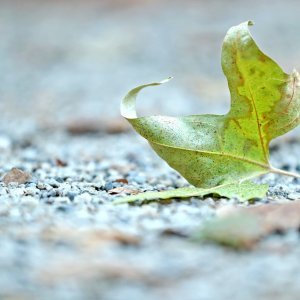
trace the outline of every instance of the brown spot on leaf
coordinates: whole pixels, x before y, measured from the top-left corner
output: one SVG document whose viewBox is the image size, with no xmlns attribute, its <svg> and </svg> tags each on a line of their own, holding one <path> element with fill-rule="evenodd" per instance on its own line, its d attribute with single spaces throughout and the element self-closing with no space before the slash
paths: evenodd
<svg viewBox="0 0 300 300">
<path fill-rule="evenodd" d="M 266 59 L 265 55 L 262 54 L 258 56 L 259 61 L 264 62 L 266 61 Z"/>
<path fill-rule="evenodd" d="M 252 67 L 249 71 L 250 76 L 251 75 L 254 75 L 256 70 L 253 68 Z"/>
</svg>

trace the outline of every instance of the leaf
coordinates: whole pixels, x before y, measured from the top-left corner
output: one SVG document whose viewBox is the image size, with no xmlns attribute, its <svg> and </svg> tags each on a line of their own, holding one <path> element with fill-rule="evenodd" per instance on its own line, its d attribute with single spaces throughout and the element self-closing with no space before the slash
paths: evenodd
<svg viewBox="0 0 300 300">
<path fill-rule="evenodd" d="M 253 207 L 241 208 L 234 208 L 225 214 L 211 221 L 207 222 L 204 226 L 198 233 L 194 235 L 194 239 L 197 240 L 211 242 L 237 249 L 251 249 L 263 238 L 277 231 L 283 232 L 291 229 L 298 230 L 300 227 L 300 201 L 296 201 L 279 204 L 272 204 Z"/>
<path fill-rule="evenodd" d="M 225 38 L 222 51 L 222 67 L 227 78 L 231 96 L 231 107 L 229 113 L 225 115 L 195 115 L 177 118 L 164 116 L 137 117 L 135 105 L 137 95 L 145 87 L 159 85 L 169 80 L 140 86 L 130 91 L 121 104 L 121 113 L 143 137 L 147 139 L 154 150 L 192 184 L 201 188 L 188 188 L 159 192 L 150 192 L 134 196 L 129 196 L 116 202 L 120 203 L 141 200 L 180 198 L 196 196 L 203 196 L 214 193 L 227 197 L 237 196 L 244 200 L 262 195 L 262 189 L 266 194 L 266 185 L 248 190 L 249 183 L 242 185 L 236 182 L 271 172 L 298 177 L 298 175 L 273 168 L 269 162 L 269 144 L 272 139 L 289 131 L 297 126 L 300 121 L 300 103 L 299 74 L 295 71 L 290 75 L 286 74 L 276 63 L 260 51 L 251 36 L 248 27 L 252 22 L 247 22 L 231 28 Z"/>
<path fill-rule="evenodd" d="M 222 66 L 224 74 L 227 78 L 231 96 L 231 104 L 230 111 L 225 115 L 195 115 L 180 117 L 159 116 L 137 117 L 135 104 L 137 96 L 142 89 L 151 86 L 156 86 L 168 81 L 169 79 L 159 82 L 142 85 L 130 91 L 121 103 L 121 114 L 129 121 L 136 131 L 148 141 L 157 154 L 189 181 L 193 185 L 203 188 L 211 188 L 216 186 L 230 184 L 270 172 L 299 177 L 298 175 L 273 168 L 269 162 L 269 144 L 271 140 L 289 131 L 300 124 L 300 75 L 294 70 L 289 76 L 270 58 L 260 51 L 251 36 L 248 27 L 252 22 L 245 22 L 230 29 L 225 38 L 222 50 Z M 189 189 L 178 192 L 179 198 L 182 193 L 191 191 Z M 199 196 L 202 191 L 198 190 Z M 168 192 L 164 192 L 165 197 Z"/>
<path fill-rule="evenodd" d="M 203 228 L 192 237 L 193 241 L 203 242 L 214 243 L 222 245 L 230 248 L 242 250 L 243 249 L 249 249 L 253 248 L 255 244 L 259 241 L 262 235 L 262 230 L 260 224 L 260 219 L 253 215 L 244 214 L 235 214 L 231 216 L 224 217 L 215 219 L 206 223 Z"/>
<path fill-rule="evenodd" d="M 268 185 L 258 185 L 250 181 L 246 181 L 238 184 L 226 184 L 224 185 L 206 189 L 193 187 L 188 187 L 156 192 L 147 192 L 136 195 L 129 196 L 118 199 L 113 202 L 115 204 L 128 203 L 133 202 L 139 200 L 141 201 L 159 199 L 181 198 L 196 197 L 202 197 L 214 194 L 229 198 L 236 197 L 241 200 L 245 200 L 254 198 L 259 197 L 264 197 L 268 189 Z"/>
</svg>

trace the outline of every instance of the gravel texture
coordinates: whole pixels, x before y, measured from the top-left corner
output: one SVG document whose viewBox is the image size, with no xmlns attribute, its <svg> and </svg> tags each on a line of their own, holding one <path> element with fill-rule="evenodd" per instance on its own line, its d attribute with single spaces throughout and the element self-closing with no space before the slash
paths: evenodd
<svg viewBox="0 0 300 300">
<path fill-rule="evenodd" d="M 152 113 L 185 114 L 199 112 L 225 112 L 228 105 L 228 93 L 219 66 L 219 52 L 221 41 L 228 27 L 246 19 L 254 19 L 259 28 L 253 31 L 265 50 L 289 70 L 300 60 L 299 53 L 300 43 L 298 15 L 300 5 L 298 1 L 265 1 L 171 1 L 115 1 L 76 1 L 71 5 L 67 0 L 59 4 L 49 1 L 2 1 L 0 13 L 0 64 L 3 75 L 1 81 L 0 174 L 2 178 L 14 167 L 28 173 L 32 177 L 22 184 L 0 182 L 0 299 L 79 299 L 132 300 L 175 299 L 197 300 L 240 299 L 280 299 L 289 300 L 300 299 L 300 236 L 297 230 L 270 236 L 259 243 L 253 251 L 239 252 L 215 245 L 193 243 L 188 237 L 206 221 L 214 217 L 218 208 L 253 204 L 239 202 L 235 199 L 191 199 L 181 202 L 173 200 L 142 205 L 112 205 L 112 201 L 121 195 L 114 195 L 111 190 L 122 187 L 132 191 L 158 190 L 186 186 L 187 182 L 156 156 L 144 140 L 122 125 L 119 134 L 109 134 L 101 122 L 97 133 L 76 135 L 68 129 L 70 123 L 102 121 L 106 124 L 118 117 L 118 106 L 121 96 L 130 88 L 140 83 L 173 75 L 179 79 L 174 84 L 143 94 L 145 106 L 139 105 L 142 112 Z M 271 148 L 271 159 L 274 166 L 291 171 L 300 171 L 299 151 L 300 145 L 299 135 L 297 131 L 275 142 Z M 255 206 L 276 202 L 296 201 L 300 199 L 300 181 L 292 178 L 269 175 L 258 180 L 271 184 L 267 198 L 257 199 Z"/>
</svg>

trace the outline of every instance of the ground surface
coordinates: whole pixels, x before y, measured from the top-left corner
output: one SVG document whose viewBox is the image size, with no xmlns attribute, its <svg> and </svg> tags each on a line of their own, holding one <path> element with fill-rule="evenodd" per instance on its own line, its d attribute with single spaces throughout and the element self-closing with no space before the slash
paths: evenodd
<svg viewBox="0 0 300 300">
<path fill-rule="evenodd" d="M 257 25 L 253 32 L 262 48 L 289 71 L 294 67 L 300 67 L 299 2 L 293 1 L 258 1 L 171 1 L 114 1 L 74 1 L 72 5 L 66 1 L 58 4 L 48 1 L 1 1 L 0 20 L 1 113 L 0 128 L 0 176 L 4 175 L 13 167 L 21 168 L 32 175 L 31 181 L 23 185 L 0 183 L 0 299 L 102 299 L 109 300 L 170 299 L 205 300 L 228 299 L 298 299 L 300 291 L 300 238 L 297 230 L 281 235 L 273 235 L 264 240 L 252 251 L 238 252 L 218 246 L 191 242 L 186 236 L 193 232 L 207 220 L 213 218 L 217 208 L 235 205 L 250 205 L 234 200 L 192 199 L 180 202 L 152 203 L 143 206 L 111 205 L 116 196 L 109 193 L 113 188 L 122 187 L 140 191 L 179 187 L 188 184 L 155 155 L 144 141 L 117 121 L 119 100 L 128 89 L 140 83 L 160 79 L 172 75 L 176 77 L 173 84 L 143 93 L 144 106 L 140 104 L 140 112 L 177 115 L 199 112 L 226 112 L 229 97 L 219 64 L 220 47 L 223 36 L 229 27 L 247 19 L 254 19 Z M 295 131 L 290 137 L 277 141 L 271 152 L 272 161 L 275 166 L 292 171 L 300 170 L 299 152 L 300 146 L 299 134 Z M 300 198 L 300 181 L 269 175 L 261 180 L 270 184 L 268 197 L 258 200 L 256 205 L 272 202 L 295 201 Z M 97 131 L 93 134 L 73 135 L 86 129 Z M 120 133 L 108 134 L 113 131 L 125 131 Z"/>
</svg>

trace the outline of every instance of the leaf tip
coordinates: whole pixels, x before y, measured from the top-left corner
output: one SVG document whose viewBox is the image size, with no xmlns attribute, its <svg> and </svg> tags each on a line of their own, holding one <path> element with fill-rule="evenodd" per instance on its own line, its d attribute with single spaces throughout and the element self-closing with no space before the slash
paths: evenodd
<svg viewBox="0 0 300 300">
<path fill-rule="evenodd" d="M 163 84 L 168 82 L 174 78 L 174 77 L 171 76 L 159 82 L 159 84 Z"/>
</svg>

